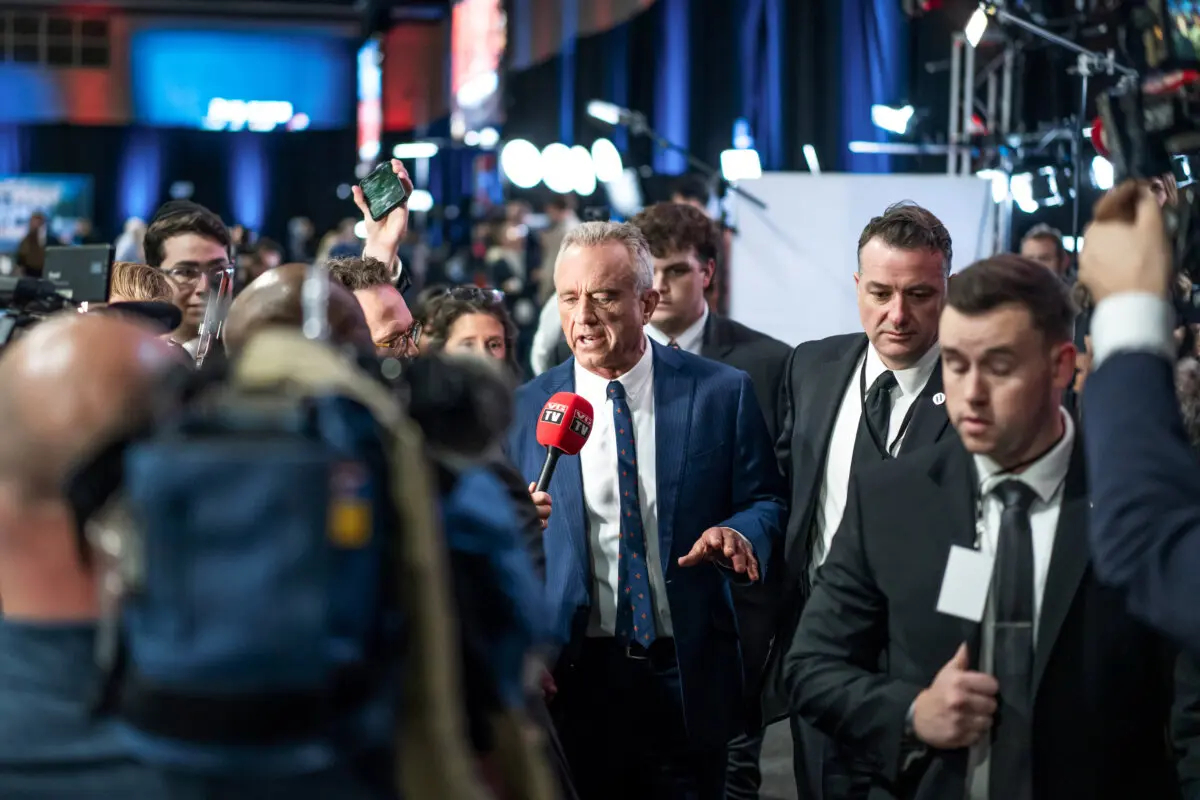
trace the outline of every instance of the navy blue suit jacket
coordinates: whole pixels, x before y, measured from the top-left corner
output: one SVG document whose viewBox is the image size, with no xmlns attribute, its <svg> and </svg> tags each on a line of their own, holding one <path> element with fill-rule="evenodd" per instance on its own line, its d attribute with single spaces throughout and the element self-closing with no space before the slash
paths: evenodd
<svg viewBox="0 0 1200 800">
<path fill-rule="evenodd" d="M 772 548 L 780 540 L 784 515 L 781 480 L 773 459 L 770 437 L 747 374 L 688 353 L 653 344 L 658 533 L 682 685 L 689 737 L 695 746 L 722 746 L 740 725 L 743 673 L 737 631 L 726 572 L 708 564 L 685 568 L 677 564 L 707 528 L 726 525 L 748 538 L 764 575 Z M 592 574 L 580 462 L 576 456 L 560 459 L 549 489 L 554 506 L 545 535 L 547 593 L 552 631 L 568 662 L 585 633 L 591 605 Z M 536 441 L 536 424 L 545 402 L 557 391 L 574 392 L 574 358 L 520 387 L 509 445 L 511 458 L 528 482 L 537 480 L 546 452 Z"/>
<path fill-rule="evenodd" d="M 1087 381 L 1083 399 L 1083 419 L 1092 504 L 1091 531 L 1094 567 L 1101 580 L 1126 589 L 1129 610 L 1194 654 L 1200 654 L 1200 466 L 1184 432 L 1174 386 L 1173 366 L 1159 355 L 1129 352 L 1111 355 Z"/>
</svg>

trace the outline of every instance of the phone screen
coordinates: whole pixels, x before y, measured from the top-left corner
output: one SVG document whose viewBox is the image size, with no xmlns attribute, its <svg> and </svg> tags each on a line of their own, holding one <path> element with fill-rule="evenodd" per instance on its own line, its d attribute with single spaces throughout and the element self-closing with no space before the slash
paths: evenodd
<svg viewBox="0 0 1200 800">
<path fill-rule="evenodd" d="M 384 162 L 360 182 L 373 219 L 380 220 L 395 208 L 404 202 L 407 197 L 407 192 L 392 169 L 390 162 Z"/>
</svg>

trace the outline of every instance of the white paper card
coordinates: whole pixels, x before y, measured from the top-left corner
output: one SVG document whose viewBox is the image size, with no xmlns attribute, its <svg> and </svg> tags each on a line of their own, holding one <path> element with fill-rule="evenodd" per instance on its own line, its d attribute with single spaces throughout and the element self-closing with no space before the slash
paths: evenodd
<svg viewBox="0 0 1200 800">
<path fill-rule="evenodd" d="M 965 619 L 975 623 L 981 623 L 984 615 L 994 564 L 994 557 L 974 549 L 952 545 L 937 604 L 937 611 Z"/>
</svg>

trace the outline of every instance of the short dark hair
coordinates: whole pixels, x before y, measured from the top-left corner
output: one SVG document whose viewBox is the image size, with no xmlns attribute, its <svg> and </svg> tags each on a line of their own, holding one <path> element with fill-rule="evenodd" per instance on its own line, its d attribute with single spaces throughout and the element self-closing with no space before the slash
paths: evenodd
<svg viewBox="0 0 1200 800">
<path fill-rule="evenodd" d="M 1021 241 L 1023 245 L 1024 241 L 1039 239 L 1049 239 L 1054 241 L 1060 256 L 1065 253 L 1065 249 L 1062 232 L 1045 223 L 1040 223 L 1035 225 L 1028 231 L 1024 235 Z"/>
<path fill-rule="evenodd" d="M 1066 286 L 1055 274 L 1036 262 L 1014 254 L 1001 254 L 978 262 L 950 278 L 946 301 L 948 306 L 967 316 L 982 314 L 1008 304 L 1018 305 L 1028 310 L 1035 329 L 1054 341 L 1073 341 L 1075 311 Z"/>
<path fill-rule="evenodd" d="M 431 293 L 421 305 L 419 311 L 422 334 L 422 350 L 428 342 L 429 349 L 436 352 L 443 349 L 455 322 L 464 315 L 480 313 L 490 315 L 503 325 L 506 350 L 506 361 L 514 377 L 519 371 L 516 349 L 517 328 L 505 305 L 503 292 L 493 289 L 485 289 L 472 286 L 445 287 L 439 294 Z"/>
<path fill-rule="evenodd" d="M 879 238 L 885 245 L 905 250 L 925 250 L 942 253 L 945 263 L 945 274 L 949 275 L 953 256 L 952 239 L 944 224 L 931 212 L 912 201 L 902 201 L 888 207 L 882 215 L 872 218 L 861 234 L 858 245 L 858 255 L 873 238 Z"/>
<path fill-rule="evenodd" d="M 705 205 L 709 202 L 711 192 L 707 180 L 696 174 L 686 174 L 675 180 L 671 187 L 671 196 L 677 195 L 686 200 L 695 200 Z"/>
<path fill-rule="evenodd" d="M 1200 362 L 1191 357 L 1186 357 L 1177 362 L 1175 370 L 1175 385 L 1184 429 L 1194 450 L 1200 454 Z"/>
<path fill-rule="evenodd" d="M 648 243 L 652 254 L 659 258 L 693 248 L 702 263 L 717 259 L 721 246 L 721 238 L 716 226 L 708 216 L 694 206 L 678 203 L 659 203 L 644 209 L 629 221 L 640 230 Z"/>
<path fill-rule="evenodd" d="M 329 259 L 327 264 L 331 277 L 347 289 L 354 291 L 385 285 L 395 285 L 395 279 L 390 268 L 379 260 L 371 257 L 341 257 Z"/>
<path fill-rule="evenodd" d="M 147 228 L 144 239 L 144 248 L 147 265 L 161 267 L 165 259 L 165 243 L 172 238 L 188 234 L 195 234 L 219 243 L 228 253 L 232 244 L 230 233 L 219 216 L 203 206 L 189 201 L 173 201 L 160 207 Z"/>
</svg>

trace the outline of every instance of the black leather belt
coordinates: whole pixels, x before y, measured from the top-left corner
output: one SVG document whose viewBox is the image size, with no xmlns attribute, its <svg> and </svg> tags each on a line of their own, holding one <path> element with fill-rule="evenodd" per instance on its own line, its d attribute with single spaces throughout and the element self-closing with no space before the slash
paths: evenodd
<svg viewBox="0 0 1200 800">
<path fill-rule="evenodd" d="M 657 669 L 667 669 L 677 665 L 677 654 L 673 638 L 657 638 L 648 648 L 635 643 L 629 643 L 624 649 L 625 658 L 637 661 L 648 661 Z"/>
</svg>

